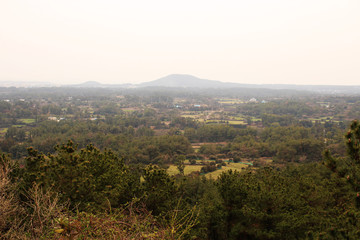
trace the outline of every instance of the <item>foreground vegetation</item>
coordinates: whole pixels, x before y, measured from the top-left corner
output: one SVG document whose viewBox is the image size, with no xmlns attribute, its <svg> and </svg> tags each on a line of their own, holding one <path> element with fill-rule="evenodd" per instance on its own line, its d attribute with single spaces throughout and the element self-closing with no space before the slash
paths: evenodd
<svg viewBox="0 0 360 240">
<path fill-rule="evenodd" d="M 359 239 L 360 189 L 360 124 L 352 120 L 359 112 L 359 102 L 352 96 L 301 96 L 280 99 L 263 95 L 264 101 L 248 101 L 249 96 L 210 96 L 203 93 L 138 93 L 100 92 L 89 96 L 91 90 L 85 93 L 68 91 L 59 93 L 35 92 L 21 92 L 21 101 L 15 90 L 9 89 L 5 100 L 0 102 L 0 233 L 2 239 Z"/>
<path fill-rule="evenodd" d="M 360 233 L 358 217 L 360 204 L 359 189 L 359 157 L 360 123 L 354 122 L 346 136 L 348 145 L 348 157 L 339 159 L 335 158 L 326 152 L 323 164 L 317 163 L 276 169 L 268 167 L 252 171 L 239 172 L 230 170 L 221 174 L 217 180 L 208 179 L 198 176 L 184 177 L 180 175 L 172 177 L 165 170 L 150 165 L 142 169 L 128 167 L 109 150 L 102 152 L 91 145 L 78 151 L 72 142 L 57 147 L 56 152 L 47 156 L 33 149 L 29 149 L 29 156 L 24 167 L 20 167 L 3 154 L 1 158 L 1 178 L 0 197 L 1 211 L 0 228 L 3 238 L 31 239 L 35 238 L 54 239 L 80 239 L 84 238 L 99 239 L 109 238 L 136 239 L 278 239 L 321 238 L 325 239 L 358 238 Z"/>
</svg>

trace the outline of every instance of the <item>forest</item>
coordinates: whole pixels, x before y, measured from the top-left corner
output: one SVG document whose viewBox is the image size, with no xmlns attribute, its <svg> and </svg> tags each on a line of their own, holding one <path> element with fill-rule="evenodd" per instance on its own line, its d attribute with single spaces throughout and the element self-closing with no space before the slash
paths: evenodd
<svg viewBox="0 0 360 240">
<path fill-rule="evenodd" d="M 0 239 L 253 239 L 360 239 L 360 122 L 356 121 L 360 114 L 360 100 L 357 94 L 315 94 L 306 91 L 262 89 L 226 89 L 219 91 L 211 89 L 146 88 L 130 89 L 77 88 L 2 88 L 0 97 Z"/>
</svg>

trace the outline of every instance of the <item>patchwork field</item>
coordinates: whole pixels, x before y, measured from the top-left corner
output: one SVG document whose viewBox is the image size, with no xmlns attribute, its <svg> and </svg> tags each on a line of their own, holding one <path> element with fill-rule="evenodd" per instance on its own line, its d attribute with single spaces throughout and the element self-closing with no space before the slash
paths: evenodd
<svg viewBox="0 0 360 240">
<path fill-rule="evenodd" d="M 217 179 L 221 174 L 222 173 L 229 170 L 237 171 L 241 171 L 248 167 L 249 165 L 242 163 L 229 163 L 228 165 L 224 166 L 222 166 L 222 168 L 217 170 L 213 172 L 207 173 L 204 175 L 208 178 L 210 178 Z"/>
<path fill-rule="evenodd" d="M 184 174 L 187 175 L 193 172 L 200 171 L 202 167 L 202 165 L 185 165 Z M 176 165 L 171 165 L 167 170 L 167 172 L 171 175 L 175 175 L 179 173 L 178 169 L 177 169 Z"/>
<path fill-rule="evenodd" d="M 238 99 L 220 99 L 217 101 L 221 104 L 240 104 L 244 103 L 244 102 Z"/>
<path fill-rule="evenodd" d="M 19 119 L 19 121 L 26 124 L 30 124 L 35 122 L 35 119 Z"/>
<path fill-rule="evenodd" d="M 248 167 L 249 167 L 249 165 L 244 163 L 235 163 L 231 162 L 226 164 L 226 166 L 222 166 L 222 168 L 212 172 L 204 174 L 202 174 L 208 178 L 212 178 L 215 179 L 219 177 L 221 173 L 229 170 L 237 171 L 241 171 Z M 185 165 L 184 172 L 185 175 L 188 175 L 192 173 L 192 172 L 201 171 L 201 168 L 205 165 Z M 176 165 L 170 165 L 170 166 L 167 170 L 167 172 L 171 175 L 175 175 L 179 173 L 178 169 L 177 169 Z M 198 163 L 201 162 L 199 159 Z"/>
<path fill-rule="evenodd" d="M 341 121 L 333 120 L 334 117 L 332 116 L 324 116 L 326 117 L 311 118 L 307 119 L 313 122 L 314 124 L 317 121 L 323 123 L 331 121 L 332 122 L 339 122 Z"/>
<path fill-rule="evenodd" d="M 242 120 L 231 120 L 227 122 L 231 125 L 246 125 L 247 123 Z"/>
<path fill-rule="evenodd" d="M 1 137 L 5 136 L 6 133 L 8 128 L 0 128 L 0 135 Z"/>
</svg>

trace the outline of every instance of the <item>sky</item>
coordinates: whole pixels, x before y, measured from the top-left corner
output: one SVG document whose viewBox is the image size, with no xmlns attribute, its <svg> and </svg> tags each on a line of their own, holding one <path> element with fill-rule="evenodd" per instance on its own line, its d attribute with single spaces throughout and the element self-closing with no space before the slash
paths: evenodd
<svg viewBox="0 0 360 240">
<path fill-rule="evenodd" d="M 60 84 L 81 83 L 87 81 L 96 81 L 104 83 L 138 83 L 154 80 L 170 74 L 190 74 L 201 78 L 228 82 L 266 84 L 360 85 L 360 0 L 354 0 L 150 0 L 0 0 L 0 81 L 49 82 Z"/>
</svg>

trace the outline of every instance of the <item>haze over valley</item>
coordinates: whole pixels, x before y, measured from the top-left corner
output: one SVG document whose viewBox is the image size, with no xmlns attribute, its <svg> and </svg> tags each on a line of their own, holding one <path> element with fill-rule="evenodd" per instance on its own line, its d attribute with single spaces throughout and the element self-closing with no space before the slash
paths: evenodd
<svg viewBox="0 0 360 240">
<path fill-rule="evenodd" d="M 360 0 L 315 0 L 191 1 L 141 0 L 125 1 L 75 0 L 50 1 L 46 0 L 0 0 L 0 239 L 52 239 L 223 240 L 360 239 Z"/>
</svg>

